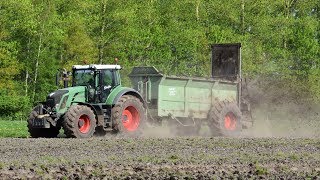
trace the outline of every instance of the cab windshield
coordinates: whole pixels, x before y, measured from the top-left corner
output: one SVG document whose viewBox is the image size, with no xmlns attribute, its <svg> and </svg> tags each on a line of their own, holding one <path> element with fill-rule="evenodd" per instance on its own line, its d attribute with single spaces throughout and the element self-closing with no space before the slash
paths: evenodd
<svg viewBox="0 0 320 180">
<path fill-rule="evenodd" d="M 85 69 L 81 69 L 77 70 L 74 70 L 73 77 L 73 86 L 85 86 L 90 85 L 94 87 L 94 72 L 93 70 Z"/>
</svg>

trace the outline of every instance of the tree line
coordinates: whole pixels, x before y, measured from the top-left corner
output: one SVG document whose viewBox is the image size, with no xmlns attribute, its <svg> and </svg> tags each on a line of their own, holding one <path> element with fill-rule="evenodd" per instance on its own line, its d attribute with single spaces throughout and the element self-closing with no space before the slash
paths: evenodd
<svg viewBox="0 0 320 180">
<path fill-rule="evenodd" d="M 45 99 L 48 93 L 56 89 L 54 76 L 62 68 L 70 69 L 73 64 L 93 63 L 112 64 L 115 58 L 119 58 L 119 64 L 125 67 L 122 71 L 124 82 L 129 86 L 126 76 L 133 66 L 146 65 L 153 65 L 166 74 L 190 76 L 210 76 L 210 45 L 216 43 L 229 43 L 240 42 L 242 46 L 242 65 L 244 77 L 253 79 L 262 76 L 263 83 L 271 80 L 277 80 L 276 85 L 289 89 L 301 96 L 309 96 L 314 102 L 320 98 L 320 84 L 319 80 L 320 70 L 320 32 L 320 0 L 299 1 L 295 0 L 262 0 L 258 1 L 252 0 L 187 0 L 183 1 L 179 0 L 77 0 L 10 0 L 0 2 L 0 117 L 24 117 L 34 104 Z"/>
</svg>

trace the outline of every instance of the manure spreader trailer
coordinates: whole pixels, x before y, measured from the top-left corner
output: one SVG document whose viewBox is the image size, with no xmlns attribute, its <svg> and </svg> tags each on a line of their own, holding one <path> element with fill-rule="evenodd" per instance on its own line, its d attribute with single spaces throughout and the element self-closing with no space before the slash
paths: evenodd
<svg viewBox="0 0 320 180">
<path fill-rule="evenodd" d="M 242 128 L 246 128 L 252 126 L 252 121 L 247 114 L 251 114 L 249 104 L 243 101 L 241 90 L 241 44 L 217 44 L 212 46 L 212 77 L 208 78 L 183 77 L 167 76 L 161 73 L 154 67 L 134 67 L 132 71 L 129 75 L 134 89 L 140 93 L 145 101 L 148 112 L 148 119 L 159 124 L 164 120 L 168 121 L 169 126 L 176 130 L 176 134 L 198 134 L 202 124 L 205 123 L 208 125 L 212 135 L 234 136 L 239 134 Z M 247 118 L 242 118 L 245 114 Z"/>
</svg>

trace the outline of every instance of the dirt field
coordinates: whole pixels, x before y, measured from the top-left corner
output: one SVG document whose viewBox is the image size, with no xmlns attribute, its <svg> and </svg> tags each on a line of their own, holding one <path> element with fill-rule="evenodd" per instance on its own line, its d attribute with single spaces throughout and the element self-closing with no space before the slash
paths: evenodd
<svg viewBox="0 0 320 180">
<path fill-rule="evenodd" d="M 0 139 L 0 179 L 30 179 L 34 178 L 55 179 L 177 179 L 201 179 L 234 178 L 246 179 L 251 178 L 271 178 L 296 179 L 303 178 L 320 179 L 320 140 L 309 138 L 300 139 L 280 138 L 203 138 L 191 137 L 169 138 L 124 139 L 112 137 L 110 138 L 75 139 L 58 138 L 54 139 L 22 139 L 4 138 Z"/>
<path fill-rule="evenodd" d="M 44 139 L 0 138 L 0 179 L 219 179 L 223 178 L 236 179 L 320 179 L 320 115 L 318 111 L 320 106 L 307 106 L 286 104 L 281 106 L 266 105 L 257 107 L 252 116 L 255 120 L 253 128 L 242 132 L 240 138 L 232 138 L 210 137 L 209 129 L 205 125 L 201 127 L 200 137 L 175 137 L 168 127 L 150 128 L 145 132 L 145 137 L 140 139 L 108 137 L 85 139 L 68 139 L 64 138 Z"/>
</svg>

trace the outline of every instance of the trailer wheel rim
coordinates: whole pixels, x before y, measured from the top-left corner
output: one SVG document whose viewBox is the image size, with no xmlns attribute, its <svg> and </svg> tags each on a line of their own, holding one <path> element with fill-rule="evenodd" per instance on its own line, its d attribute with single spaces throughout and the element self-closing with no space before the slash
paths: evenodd
<svg viewBox="0 0 320 180">
<path fill-rule="evenodd" d="M 81 115 L 78 122 L 78 126 L 79 130 L 81 133 L 85 133 L 89 132 L 90 128 L 90 118 L 86 115 Z"/>
<path fill-rule="evenodd" d="M 140 122 L 140 118 L 139 113 L 136 108 L 132 106 L 127 106 L 123 112 L 122 117 L 122 122 L 125 129 L 129 131 L 133 131 L 137 130 L 138 127 Z"/>
<path fill-rule="evenodd" d="M 230 112 L 226 114 L 224 120 L 224 127 L 228 130 L 232 131 L 236 129 L 237 124 L 237 120 L 235 115 L 232 113 Z"/>
</svg>

